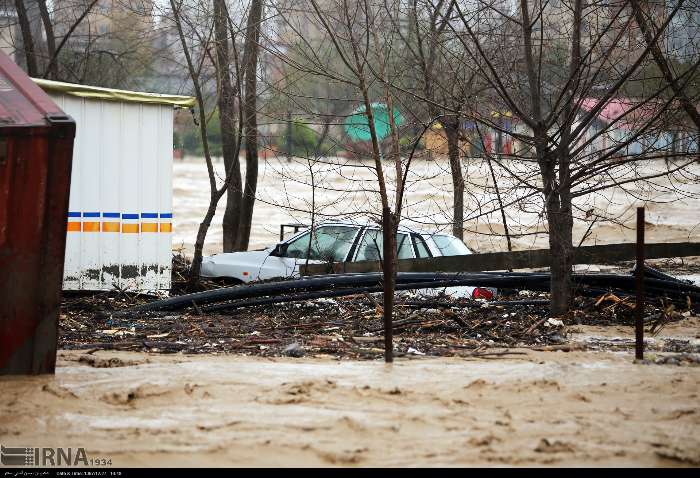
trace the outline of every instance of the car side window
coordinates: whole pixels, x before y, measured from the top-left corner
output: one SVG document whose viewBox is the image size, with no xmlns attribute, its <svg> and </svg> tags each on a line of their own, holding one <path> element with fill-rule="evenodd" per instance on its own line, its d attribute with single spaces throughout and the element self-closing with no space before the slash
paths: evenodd
<svg viewBox="0 0 700 478">
<path fill-rule="evenodd" d="M 283 254 L 284 257 L 297 258 L 305 258 L 308 250 L 310 235 L 310 231 L 304 234 L 298 238 L 287 244 Z"/>
<path fill-rule="evenodd" d="M 357 261 L 374 261 L 381 260 L 383 248 L 383 239 L 381 231 L 375 229 L 371 229 L 366 231 L 359 246 L 355 259 Z M 398 258 L 401 259 L 413 258 L 413 252 L 408 234 L 397 234 Z"/>
<path fill-rule="evenodd" d="M 417 258 L 424 258 L 433 257 L 423 237 L 418 234 L 412 234 L 417 254 Z"/>
<path fill-rule="evenodd" d="M 314 230 L 313 237 L 310 231 L 289 243 L 283 256 L 293 258 L 306 259 L 308 254 L 308 259 L 313 260 L 320 260 L 338 262 L 344 261 L 352 245 L 353 241 L 358 229 L 354 227 L 346 226 L 322 226 Z M 311 247 L 308 246 L 311 240 Z"/>
</svg>

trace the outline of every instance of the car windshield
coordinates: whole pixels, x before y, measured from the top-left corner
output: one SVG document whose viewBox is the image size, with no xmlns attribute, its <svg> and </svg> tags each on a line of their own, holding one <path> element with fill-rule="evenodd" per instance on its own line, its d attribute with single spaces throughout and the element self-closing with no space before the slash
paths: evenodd
<svg viewBox="0 0 700 478">
<path fill-rule="evenodd" d="M 372 261 L 381 260 L 383 248 L 383 240 L 381 231 L 370 229 L 365 233 L 359 247 L 355 261 Z M 407 234 L 397 234 L 398 258 L 403 259 L 414 258 L 410 241 Z"/>
<path fill-rule="evenodd" d="M 296 239 L 288 243 L 284 256 L 293 258 L 306 259 L 308 254 L 308 259 L 341 262 L 345 260 L 357 232 L 358 228 L 347 226 L 322 226 L 315 229 L 311 243 L 311 247 L 309 247 L 311 236 L 310 231 Z"/>
<path fill-rule="evenodd" d="M 453 236 L 441 235 L 435 235 L 431 237 L 443 256 L 450 256 L 471 254 L 471 252 L 462 241 Z"/>
</svg>

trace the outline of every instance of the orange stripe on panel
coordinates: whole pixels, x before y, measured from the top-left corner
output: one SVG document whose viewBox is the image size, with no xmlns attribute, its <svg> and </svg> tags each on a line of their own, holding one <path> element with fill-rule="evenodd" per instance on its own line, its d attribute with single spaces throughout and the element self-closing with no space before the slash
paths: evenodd
<svg viewBox="0 0 700 478">
<path fill-rule="evenodd" d="M 94 222 L 90 221 L 88 222 L 83 222 L 83 232 L 99 232 L 100 230 L 100 222 Z"/>
<path fill-rule="evenodd" d="M 156 223 L 141 223 L 141 232 L 144 233 L 153 233 L 158 232 L 158 224 Z"/>
<path fill-rule="evenodd" d="M 72 221 L 67 223 L 67 231 L 70 232 L 80 232 L 81 230 L 81 222 L 78 222 Z"/>
<path fill-rule="evenodd" d="M 120 223 L 118 222 L 103 222 L 102 225 L 102 232 L 116 232 L 116 233 L 120 232 Z"/>
<path fill-rule="evenodd" d="M 123 223 L 122 226 L 122 233 L 139 233 L 139 224 L 131 224 Z"/>
<path fill-rule="evenodd" d="M 172 224 L 170 223 L 160 223 L 160 232 L 163 233 L 168 233 L 172 232 Z"/>
</svg>

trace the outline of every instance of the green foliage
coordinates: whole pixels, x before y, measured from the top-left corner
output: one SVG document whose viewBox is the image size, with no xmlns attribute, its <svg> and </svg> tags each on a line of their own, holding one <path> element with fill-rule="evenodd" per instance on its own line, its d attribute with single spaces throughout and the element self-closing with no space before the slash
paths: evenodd
<svg viewBox="0 0 700 478">
<path fill-rule="evenodd" d="M 204 154 L 201 136 L 200 127 L 192 122 L 188 122 L 187 126 L 181 134 L 181 146 L 186 154 L 197 156 L 203 156 Z M 216 111 L 208 117 L 207 126 L 207 134 L 210 153 L 213 156 L 222 156 L 222 145 L 221 130 L 218 111 Z"/>
<path fill-rule="evenodd" d="M 409 153 L 413 149 L 415 138 L 408 136 L 402 136 L 399 140 L 400 149 L 402 152 Z M 416 147 L 416 151 L 424 150 L 424 145 L 421 140 Z"/>
<path fill-rule="evenodd" d="M 283 133 L 275 139 L 275 145 L 278 150 L 287 153 L 288 143 L 287 135 L 291 136 L 291 151 L 288 152 L 295 156 L 306 157 L 313 156 L 317 154 L 329 154 L 335 151 L 334 147 L 325 141 L 319 147 L 320 134 L 305 124 L 299 121 L 293 121 L 289 127 L 286 127 Z M 319 146 L 318 152 L 315 150 Z"/>
</svg>

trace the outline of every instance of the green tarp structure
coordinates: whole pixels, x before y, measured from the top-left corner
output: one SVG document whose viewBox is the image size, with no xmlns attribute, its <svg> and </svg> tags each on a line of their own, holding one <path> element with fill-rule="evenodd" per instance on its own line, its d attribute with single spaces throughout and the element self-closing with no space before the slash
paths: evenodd
<svg viewBox="0 0 700 478">
<path fill-rule="evenodd" d="M 371 140 L 370 130 L 369 126 L 368 119 L 365 113 L 365 106 L 363 105 L 353 111 L 344 122 L 345 131 L 350 138 L 354 141 L 367 141 Z M 390 133 L 389 114 L 387 105 L 380 103 L 372 103 L 371 107 L 374 119 L 375 130 L 379 140 L 386 138 Z M 394 123 L 398 126 L 403 122 L 403 117 L 397 109 L 393 110 Z"/>
</svg>

